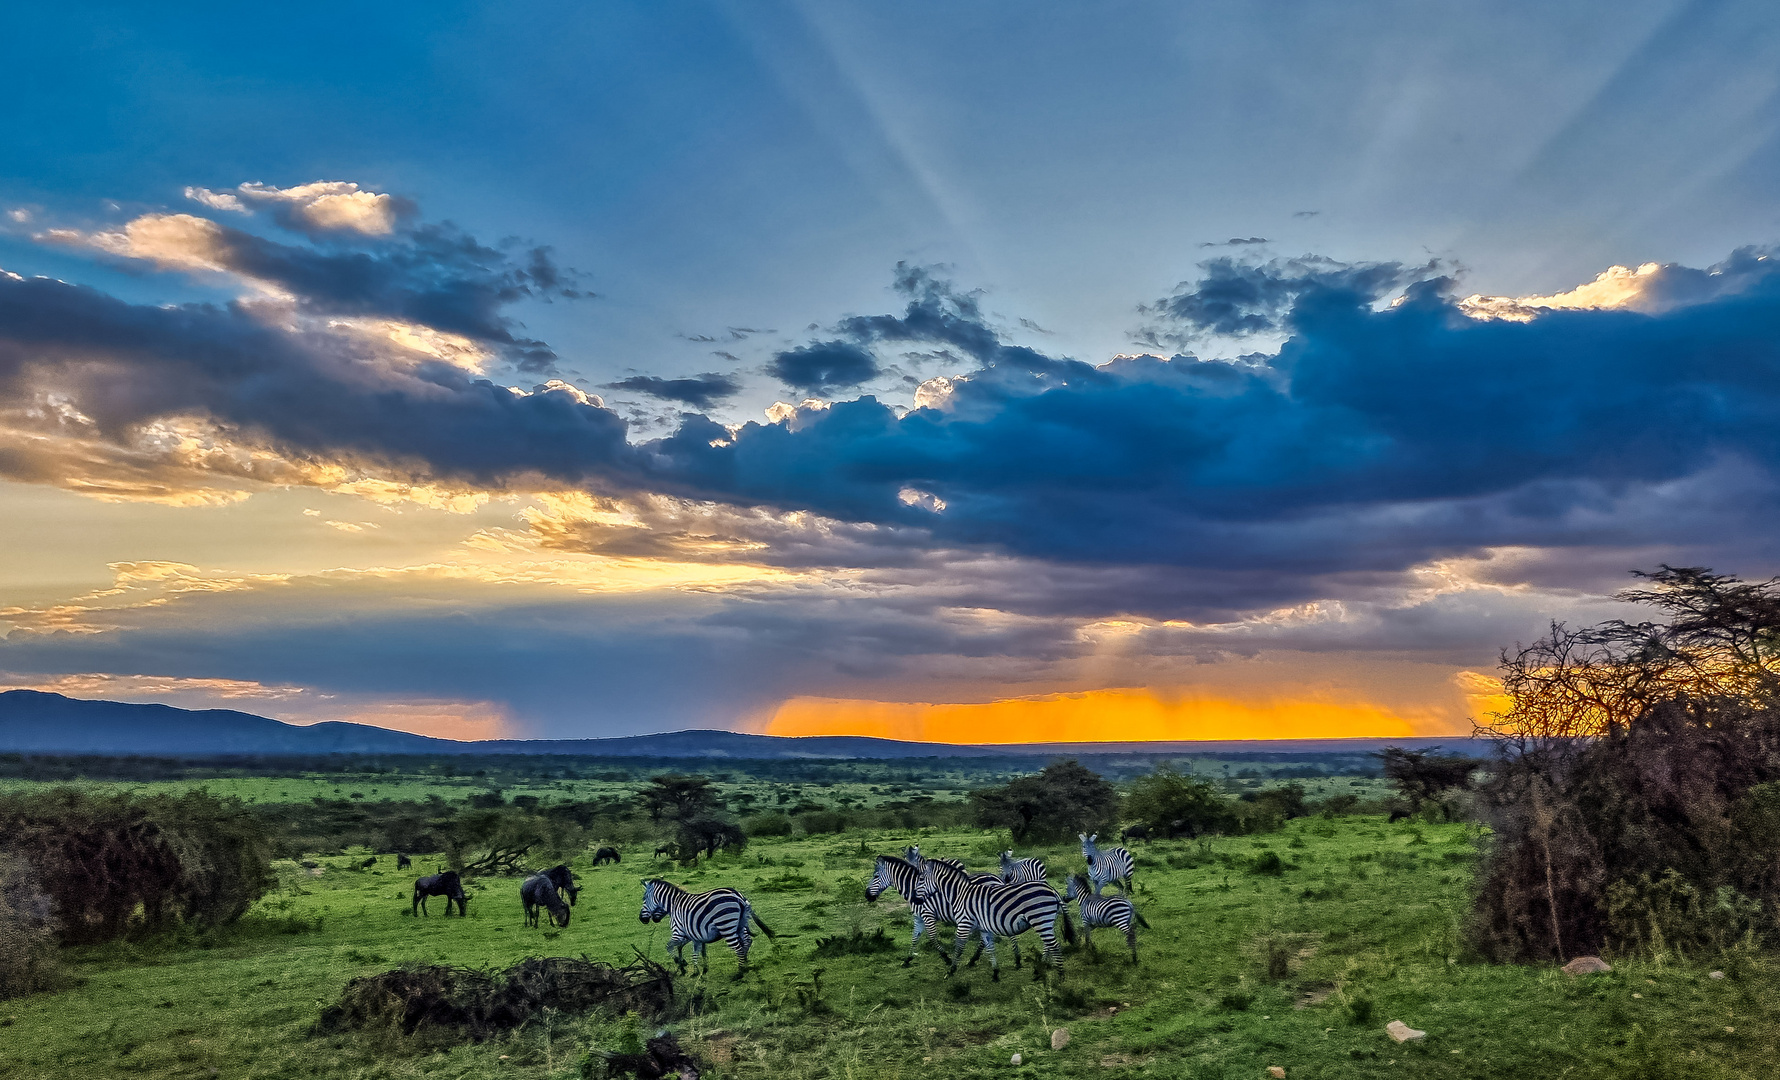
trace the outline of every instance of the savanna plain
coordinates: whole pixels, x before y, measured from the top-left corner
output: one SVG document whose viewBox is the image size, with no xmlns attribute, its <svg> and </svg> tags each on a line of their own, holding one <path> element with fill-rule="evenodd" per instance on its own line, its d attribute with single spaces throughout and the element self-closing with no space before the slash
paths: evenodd
<svg viewBox="0 0 1780 1080">
<path fill-rule="evenodd" d="M 715 1077 L 1267 1077 L 1277 1067 L 1288 1077 L 1752 1077 L 1772 1075 L 1780 1055 L 1780 988 L 1771 959 L 1757 948 L 1615 957 L 1612 972 L 1575 978 L 1552 964 L 1487 964 L 1465 944 L 1477 864 L 1491 837 L 1480 824 L 1316 810 L 1307 813 L 1248 834 L 1134 841 L 1136 902 L 1150 927 L 1138 930 L 1136 965 L 1116 929 L 1064 948 L 1063 972 L 1034 980 L 1032 934 L 1017 972 L 1004 943 L 998 982 L 984 961 L 953 974 L 930 946 L 909 967 L 910 909 L 894 893 L 865 902 L 876 855 L 913 845 L 987 871 L 1005 848 L 1046 859 L 1054 885 L 1084 866 L 1077 844 L 1015 844 L 1007 831 L 958 825 L 852 826 L 844 817 L 768 835 L 685 864 L 658 857 L 643 833 L 591 840 L 567 856 L 582 888 L 567 928 L 524 926 L 517 875 L 467 878 L 468 917 L 410 915 L 413 880 L 447 866 L 444 853 L 420 853 L 402 870 L 391 852 L 323 843 L 273 862 L 276 884 L 230 924 L 61 949 L 62 986 L 0 1003 L 0 1076 L 599 1078 L 611 1052 L 634 1051 L 664 1028 Z M 643 878 L 659 875 L 692 889 L 740 888 L 777 937 L 757 937 L 745 977 L 722 942 L 674 984 L 675 1009 L 669 1017 L 543 1011 L 510 1033 L 476 1042 L 422 1030 L 323 1031 L 316 1022 L 351 980 L 417 964 L 500 969 L 532 956 L 583 956 L 624 966 L 642 957 L 666 963 L 667 924 L 638 922 Z M 330 799 L 369 814 L 377 801 L 490 802 L 488 779 L 383 774 L 361 777 L 316 774 L 129 783 L 134 794 L 205 787 L 263 805 Z M 796 787 L 728 761 L 719 785 L 730 805 L 811 806 L 811 795 L 864 811 L 897 795 L 867 776 Z M 506 801 L 632 797 L 647 782 L 617 773 L 587 782 L 507 775 Z M 923 794 L 942 806 L 983 778 L 937 764 Z M 1378 793 L 1373 777 L 1320 777 L 1309 791 Z M 1252 775 L 1220 782 L 1231 793 L 1287 783 Z M 1427 1034 L 1399 1045 L 1384 1030 L 1395 1019 Z M 617 840 L 622 862 L 593 865 L 601 840 Z M 49 790 L 53 785 L 11 781 L 13 793 Z"/>
</svg>

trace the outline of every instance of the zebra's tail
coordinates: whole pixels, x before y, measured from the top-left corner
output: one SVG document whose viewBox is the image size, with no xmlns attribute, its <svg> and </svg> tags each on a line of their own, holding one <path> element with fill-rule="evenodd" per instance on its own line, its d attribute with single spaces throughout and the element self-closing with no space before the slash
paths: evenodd
<svg viewBox="0 0 1780 1080">
<path fill-rule="evenodd" d="M 767 926 L 753 910 L 751 903 L 744 901 L 747 913 L 747 917 L 752 919 L 753 921 L 769 940 L 776 938 L 776 934 Z"/>
<path fill-rule="evenodd" d="M 1144 918 L 1140 911 L 1133 908 L 1134 916 L 1137 924 L 1146 929 L 1150 929 L 1150 926 Z"/>
<path fill-rule="evenodd" d="M 1062 912 L 1062 918 L 1064 930 L 1064 939 L 1066 943 L 1075 944 L 1077 937 L 1071 918 L 1066 907 Z"/>
</svg>

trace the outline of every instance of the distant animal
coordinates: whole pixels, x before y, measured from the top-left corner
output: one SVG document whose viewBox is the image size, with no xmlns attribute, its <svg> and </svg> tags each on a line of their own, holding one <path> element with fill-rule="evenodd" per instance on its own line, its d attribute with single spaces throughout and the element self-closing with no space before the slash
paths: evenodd
<svg viewBox="0 0 1780 1080">
<path fill-rule="evenodd" d="M 1149 840 L 1151 832 L 1148 826 L 1140 824 L 1128 827 L 1121 831 L 1120 837 L 1127 842 L 1137 840 Z"/>
<path fill-rule="evenodd" d="M 567 895 L 571 906 L 577 904 L 580 888 L 570 868 L 565 864 L 558 865 L 542 872 L 542 876 L 549 878 L 559 892 Z"/>
<path fill-rule="evenodd" d="M 665 844 L 656 848 L 651 860 L 658 859 L 665 854 L 671 859 L 678 859 L 678 850 L 676 846 L 671 844 Z"/>
<path fill-rule="evenodd" d="M 1091 929 L 1097 927 L 1115 927 L 1125 935 L 1135 965 L 1138 961 L 1134 925 L 1149 926 L 1126 895 L 1098 895 L 1091 891 L 1087 877 L 1077 874 L 1070 876 L 1065 895 L 1066 901 L 1076 901 L 1079 906 L 1085 944 L 1092 950 Z"/>
<path fill-rule="evenodd" d="M 519 888 L 525 915 L 525 924 L 532 929 L 539 926 L 539 909 L 547 910 L 558 927 L 568 927 L 571 915 L 569 907 L 563 903 L 556 884 L 548 872 L 533 875 L 525 879 Z"/>
<path fill-rule="evenodd" d="M 1043 947 L 1043 961 L 1035 966 L 1034 979 L 1043 978 L 1047 962 L 1062 971 L 1061 950 L 1057 940 L 1056 925 L 1060 918 L 1064 927 L 1064 939 L 1072 944 L 1076 937 L 1068 912 L 1057 892 L 1043 880 L 1000 883 L 991 881 L 964 884 L 952 904 L 957 927 L 952 956 L 948 956 L 948 977 L 955 973 L 965 945 L 973 936 L 981 938 L 981 946 L 970 962 L 972 966 L 985 949 L 991 959 L 992 981 L 999 981 L 999 968 L 994 946 L 996 937 L 1009 937 L 1019 967 L 1018 934 L 1033 929 L 1039 934 Z"/>
<path fill-rule="evenodd" d="M 736 889 L 726 887 L 700 893 L 692 893 L 663 879 L 646 879 L 639 919 L 643 922 L 658 922 L 665 917 L 669 919 L 671 931 L 667 949 L 672 952 L 682 974 L 688 969 L 683 956 L 684 946 L 690 941 L 702 971 L 709 969 L 705 948 L 708 943 L 721 939 L 729 944 L 738 958 L 738 970 L 734 978 L 739 981 L 743 977 L 752 940 L 749 924 L 750 919 L 769 939 L 777 936 L 754 912 L 748 899 Z"/>
<path fill-rule="evenodd" d="M 459 916 L 467 916 L 467 900 L 457 871 L 445 871 L 438 874 L 420 878 L 415 882 L 411 913 L 427 914 L 426 907 L 427 897 L 442 896 L 446 898 L 446 916 L 450 915 L 453 902 L 457 905 Z"/>
<path fill-rule="evenodd" d="M 375 865 L 378 861 L 376 856 L 372 856 L 357 864 L 359 869 L 368 869 Z"/>
<path fill-rule="evenodd" d="M 1388 820 L 1389 823 L 1394 823 L 1411 817 L 1411 811 L 1406 808 L 1398 807 L 1391 810 Z"/>
<path fill-rule="evenodd" d="M 1047 874 L 1046 866 L 1043 861 L 1035 857 L 1016 858 L 1011 850 L 1002 852 L 1000 864 L 1001 868 L 1000 879 L 1007 884 L 1034 881 L 1045 881 Z"/>
<path fill-rule="evenodd" d="M 1133 856 L 1125 847 L 1110 847 L 1103 850 L 1096 846 L 1097 834 L 1078 834 L 1082 852 L 1088 864 L 1088 874 L 1097 895 L 1105 884 L 1117 883 L 1125 894 L 1132 892 L 1132 879 L 1135 867 Z"/>
<path fill-rule="evenodd" d="M 408 869 L 411 865 L 411 860 L 407 854 L 402 853 L 398 853 L 396 865 L 397 869 Z"/>
<path fill-rule="evenodd" d="M 609 862 L 615 864 L 621 862 L 621 856 L 617 849 L 608 846 L 598 848 L 594 854 L 593 865 L 598 866 L 603 865 Z"/>
</svg>

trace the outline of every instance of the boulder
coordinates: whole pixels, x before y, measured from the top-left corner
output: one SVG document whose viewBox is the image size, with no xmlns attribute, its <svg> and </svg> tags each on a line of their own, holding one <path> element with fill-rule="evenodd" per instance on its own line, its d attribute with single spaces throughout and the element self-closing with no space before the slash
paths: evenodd
<svg viewBox="0 0 1780 1080">
<path fill-rule="evenodd" d="M 1053 1051 L 1059 1051 L 1065 1048 L 1069 1044 L 1071 1036 L 1067 1029 L 1056 1029 L 1051 1036 L 1051 1047 Z"/>
<path fill-rule="evenodd" d="M 1721 970 L 1715 970 L 1708 973 L 1708 978 L 1714 980 L 1723 980 L 1726 978 L 1726 974 Z"/>
<path fill-rule="evenodd" d="M 1399 1020 L 1392 1020 L 1386 1027 L 1386 1032 L 1395 1042 L 1402 1043 L 1423 1038 L 1427 1035 L 1425 1031 L 1414 1029 Z"/>
<path fill-rule="evenodd" d="M 1267 1071 L 1269 1076 L 1277 1080 L 1283 1080 L 1286 1076 L 1286 1071 L 1284 1067 L 1275 1065 L 1268 1067 Z"/>
<path fill-rule="evenodd" d="M 1582 956 L 1574 959 L 1564 965 L 1562 969 L 1566 974 L 1573 976 L 1610 972 L 1613 968 L 1598 956 Z"/>
<path fill-rule="evenodd" d="M 1022 1064 L 1023 1059 L 1021 1053 L 1015 1053 L 1011 1056 L 1010 1063 L 1011 1065 L 1018 1066 Z"/>
</svg>

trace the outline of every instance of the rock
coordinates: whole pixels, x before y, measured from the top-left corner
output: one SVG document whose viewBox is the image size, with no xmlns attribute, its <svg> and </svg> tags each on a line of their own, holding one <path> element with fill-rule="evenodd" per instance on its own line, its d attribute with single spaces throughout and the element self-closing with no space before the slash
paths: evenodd
<svg viewBox="0 0 1780 1080">
<path fill-rule="evenodd" d="M 1059 1051 L 1065 1048 L 1069 1044 L 1071 1036 L 1067 1029 L 1056 1029 L 1051 1036 L 1051 1047 L 1053 1051 Z"/>
<path fill-rule="evenodd" d="M 1708 974 L 1708 979 L 1718 980 L 1722 980 L 1726 979 L 1726 973 L 1720 970 L 1714 970 Z"/>
<path fill-rule="evenodd" d="M 1285 1068 L 1276 1065 L 1274 1066 L 1269 1066 L 1267 1070 L 1269 1076 L 1277 1080 L 1283 1080 L 1286 1076 L 1286 1072 Z"/>
<path fill-rule="evenodd" d="M 1014 1053 L 1011 1057 L 1010 1064 L 1017 1066 L 1022 1064 L 1023 1059 L 1021 1053 Z"/>
<path fill-rule="evenodd" d="M 1613 968 L 1600 958 L 1595 956 L 1582 956 L 1574 959 L 1563 966 L 1563 972 L 1572 976 L 1610 972 Z"/>
<path fill-rule="evenodd" d="M 1399 1043 L 1425 1038 L 1426 1032 L 1411 1028 L 1400 1020 L 1392 1020 L 1386 1027 L 1386 1031 L 1393 1040 Z"/>
</svg>

